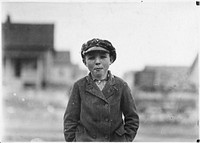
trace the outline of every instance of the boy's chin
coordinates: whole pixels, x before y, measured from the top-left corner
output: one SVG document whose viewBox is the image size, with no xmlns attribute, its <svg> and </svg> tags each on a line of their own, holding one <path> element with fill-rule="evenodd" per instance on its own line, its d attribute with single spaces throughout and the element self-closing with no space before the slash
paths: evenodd
<svg viewBox="0 0 200 143">
<path fill-rule="evenodd" d="M 98 79 L 101 79 L 103 77 L 103 73 L 101 72 L 94 72 L 93 74 L 93 78 L 94 77 Z"/>
<path fill-rule="evenodd" d="M 100 74 L 96 74 L 96 73 L 92 75 L 96 78 L 100 78 L 104 75 Z"/>
</svg>

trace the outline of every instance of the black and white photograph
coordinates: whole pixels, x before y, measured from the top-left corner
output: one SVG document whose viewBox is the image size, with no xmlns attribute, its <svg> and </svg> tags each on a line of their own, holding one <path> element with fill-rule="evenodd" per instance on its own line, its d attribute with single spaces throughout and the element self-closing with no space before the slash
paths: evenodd
<svg viewBox="0 0 200 143">
<path fill-rule="evenodd" d="M 199 63 L 200 31 L 200 1 L 189 0 L 97 0 L 35 1 L 29 1 L 5 0 L 0 2 L 1 6 L 1 93 L 0 142 L 7 142 L 199 142 Z"/>
</svg>

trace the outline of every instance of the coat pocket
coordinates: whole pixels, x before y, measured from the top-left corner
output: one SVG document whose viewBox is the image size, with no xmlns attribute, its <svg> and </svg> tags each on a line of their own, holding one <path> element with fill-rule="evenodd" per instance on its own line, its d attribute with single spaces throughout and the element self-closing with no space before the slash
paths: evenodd
<svg viewBox="0 0 200 143">
<path fill-rule="evenodd" d="M 124 135 L 126 132 L 124 128 L 124 125 L 121 125 L 115 132 L 120 136 Z"/>
<path fill-rule="evenodd" d="M 75 137 L 75 141 L 81 141 L 82 137 L 84 134 L 84 127 L 83 126 L 79 124 L 76 129 Z"/>
<path fill-rule="evenodd" d="M 83 126 L 79 124 L 76 129 L 76 133 L 84 133 L 84 127 Z"/>
<path fill-rule="evenodd" d="M 125 128 L 124 130 L 124 125 L 121 125 L 116 131 L 115 129 L 115 133 L 113 137 L 113 141 L 116 142 L 127 142 L 126 133 Z"/>
<path fill-rule="evenodd" d="M 75 138 L 76 142 L 90 142 L 95 141 L 94 135 L 93 138 L 88 132 L 85 127 L 81 126 L 83 125 L 78 125 L 75 136 L 76 140 Z"/>
</svg>

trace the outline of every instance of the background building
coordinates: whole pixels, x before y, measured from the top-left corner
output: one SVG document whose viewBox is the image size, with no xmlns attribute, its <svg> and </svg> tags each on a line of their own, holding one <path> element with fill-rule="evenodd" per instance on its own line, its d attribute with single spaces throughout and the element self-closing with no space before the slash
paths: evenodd
<svg viewBox="0 0 200 143">
<path fill-rule="evenodd" d="M 142 90 L 151 91 L 161 91 L 165 92 L 174 91 L 196 91 L 197 89 L 195 83 L 192 82 L 188 80 L 189 76 L 190 76 L 189 72 L 190 68 L 189 67 L 177 66 L 146 66 L 143 71 L 136 72 L 135 75 L 135 86 Z"/>
<path fill-rule="evenodd" d="M 2 24 L 2 30 L 3 66 L 3 81 L 4 85 L 10 86 L 27 87 L 34 87 L 41 88 L 51 86 L 65 86 L 71 84 L 72 81 L 78 78 L 82 74 L 86 74 L 86 72 L 80 70 L 78 66 L 71 63 L 69 51 L 59 51 L 59 52 L 54 49 L 54 24 L 36 24 L 16 23 L 12 23 L 10 18 L 8 15 L 7 21 Z"/>
</svg>

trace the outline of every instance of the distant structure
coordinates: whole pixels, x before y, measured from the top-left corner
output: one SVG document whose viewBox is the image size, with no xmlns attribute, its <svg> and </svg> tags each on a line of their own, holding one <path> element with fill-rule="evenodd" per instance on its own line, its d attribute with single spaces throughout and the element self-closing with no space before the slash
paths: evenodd
<svg viewBox="0 0 200 143">
<path fill-rule="evenodd" d="M 154 92 L 157 91 L 167 92 L 174 91 L 178 91 L 197 92 L 198 90 L 198 76 L 197 78 L 198 72 L 198 59 L 197 57 L 195 61 L 191 67 L 177 66 L 147 66 L 141 71 L 129 72 L 124 75 L 125 80 L 128 82 L 130 87 L 141 90 Z"/>
<path fill-rule="evenodd" d="M 156 91 L 167 91 L 165 92 L 172 91 L 187 91 L 196 90 L 193 88 L 195 88 L 193 84 L 188 82 L 187 80 L 189 67 L 175 66 L 146 66 L 144 70 L 136 73 L 135 76 L 135 85 L 138 87 L 143 90 Z"/>
<path fill-rule="evenodd" d="M 3 60 L 3 85 L 25 87 L 30 86 L 38 88 L 61 86 L 65 86 L 72 83 L 75 79 L 87 72 L 80 70 L 78 66 L 71 63 L 69 51 L 56 51 L 54 48 L 54 24 L 34 24 L 16 23 L 12 23 L 9 15 L 6 22 L 2 24 L 2 54 Z"/>
</svg>

